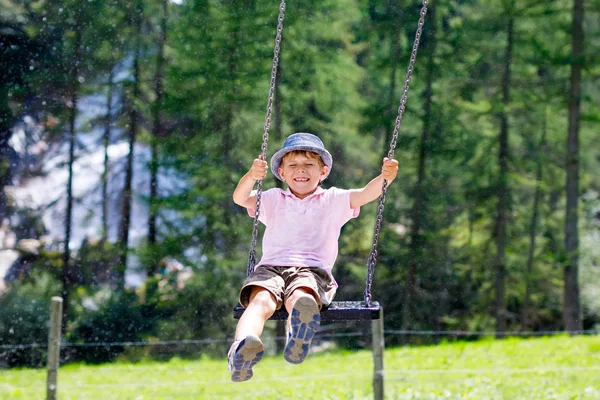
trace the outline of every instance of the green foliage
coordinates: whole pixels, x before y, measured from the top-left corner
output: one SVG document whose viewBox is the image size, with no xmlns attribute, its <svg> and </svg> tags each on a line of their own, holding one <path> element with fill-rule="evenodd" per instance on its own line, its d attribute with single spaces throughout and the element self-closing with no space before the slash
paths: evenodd
<svg viewBox="0 0 600 400">
<path fill-rule="evenodd" d="M 157 281 L 151 280 L 146 284 L 145 299 L 147 305 L 153 308 L 153 315 L 156 321 L 156 326 L 152 333 L 153 340 L 177 341 L 188 340 L 195 340 L 208 337 L 232 337 L 235 321 L 232 317 L 233 307 L 237 302 L 236 293 L 241 282 L 234 280 L 230 274 L 216 270 L 212 271 L 208 270 L 202 273 L 195 274 L 178 289 L 177 282 L 161 280 Z M 225 343 L 218 343 L 207 346 L 198 347 L 184 345 L 158 346 L 150 348 L 148 356 L 159 359 L 168 359 L 175 356 L 186 357 L 197 357 L 201 355 L 219 356 L 225 353 L 229 345 Z"/>
<path fill-rule="evenodd" d="M 117 250 L 115 244 L 98 240 L 90 240 L 86 238 L 81 245 L 77 254 L 72 262 L 73 274 L 83 286 L 94 286 L 111 281 L 113 277 L 114 272 L 112 268 L 117 258 Z"/>
<path fill-rule="evenodd" d="M 83 302 L 78 307 L 77 316 L 72 323 L 74 327 L 67 337 L 71 343 L 88 343 L 94 345 L 90 347 L 71 347 L 66 361 L 73 361 L 84 360 L 90 363 L 97 363 L 110 362 L 125 350 L 125 345 L 102 345 L 107 342 L 132 342 L 141 341 L 145 333 L 153 329 L 152 320 L 146 313 L 146 307 L 140 303 L 134 291 L 120 291 L 114 292 L 109 288 L 105 288 L 94 295 L 89 302 Z"/>
<path fill-rule="evenodd" d="M 8 367 L 23 366 L 41 367 L 45 364 L 49 325 L 50 298 L 60 292 L 60 285 L 48 272 L 34 271 L 27 282 L 14 282 L 5 293 L 0 294 L 0 346 L 12 346 L 23 345 L 23 347 L 13 347 L 6 349 L 0 349 L 0 356 L 1 364 Z"/>
<path fill-rule="evenodd" d="M 600 233 L 600 197 L 597 193 L 590 193 L 584 200 L 584 211 L 585 219 L 590 224 L 592 229 L 581 240 L 582 255 L 581 260 L 580 280 L 582 297 L 584 324 L 585 328 L 598 328 L 600 324 L 598 321 L 600 317 L 600 289 L 600 269 L 598 266 L 600 263 L 600 250 L 598 244 Z"/>
</svg>

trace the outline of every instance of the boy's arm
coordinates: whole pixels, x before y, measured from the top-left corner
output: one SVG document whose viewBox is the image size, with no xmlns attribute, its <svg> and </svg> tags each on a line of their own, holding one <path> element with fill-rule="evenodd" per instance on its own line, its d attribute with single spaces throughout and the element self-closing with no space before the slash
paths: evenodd
<svg viewBox="0 0 600 400">
<path fill-rule="evenodd" d="M 252 168 L 242 177 L 233 193 L 233 201 L 240 206 L 250 209 L 256 209 L 256 191 L 253 191 L 253 187 L 257 180 L 262 180 L 266 178 L 267 172 L 267 162 L 258 158 L 253 161 Z"/>
<path fill-rule="evenodd" d="M 384 178 L 388 182 L 388 186 L 395 179 L 398 169 L 398 160 L 392 159 L 384 158 L 382 169 L 382 173 L 369 182 L 363 189 L 352 189 L 350 195 L 350 207 L 353 209 L 358 208 L 378 198 L 381 195 Z"/>
</svg>

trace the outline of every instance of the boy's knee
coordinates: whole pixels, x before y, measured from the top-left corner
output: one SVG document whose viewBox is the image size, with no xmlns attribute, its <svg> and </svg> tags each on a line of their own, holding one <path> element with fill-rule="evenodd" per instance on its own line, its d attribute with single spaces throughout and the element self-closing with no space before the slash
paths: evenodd
<svg viewBox="0 0 600 400">
<path fill-rule="evenodd" d="M 321 303 L 320 299 L 318 295 L 313 289 L 309 287 L 305 287 L 301 286 L 293 290 L 293 291 L 289 297 L 286 301 L 286 307 L 289 308 L 301 297 L 312 297 L 316 301 L 320 309 Z"/>
<path fill-rule="evenodd" d="M 277 307 L 277 302 L 273 294 L 267 290 L 263 288 L 254 288 L 250 296 L 250 305 L 260 307 L 264 309 L 267 312 L 273 313 Z"/>
<path fill-rule="evenodd" d="M 318 300 L 318 293 L 315 292 L 315 290 L 309 287 L 297 287 L 292 293 L 292 297 L 298 298 L 303 297 L 309 296 L 315 298 L 315 300 Z"/>
</svg>

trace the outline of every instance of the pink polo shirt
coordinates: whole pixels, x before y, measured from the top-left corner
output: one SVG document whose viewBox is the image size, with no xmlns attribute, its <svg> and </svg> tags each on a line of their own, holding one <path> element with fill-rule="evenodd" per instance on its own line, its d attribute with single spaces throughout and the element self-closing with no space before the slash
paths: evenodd
<svg viewBox="0 0 600 400">
<path fill-rule="evenodd" d="M 288 190 L 276 188 L 262 192 L 259 220 L 266 226 L 262 246 L 262 258 L 256 267 L 263 265 L 286 266 L 301 266 L 316 267 L 324 269 L 331 275 L 333 266 L 338 254 L 338 240 L 342 226 L 352 218 L 359 216 L 360 208 L 352 209 L 350 205 L 350 191 L 333 187 L 325 190 L 319 186 L 314 193 L 303 199 L 299 199 Z M 255 210 L 248 209 L 248 214 L 254 218 Z"/>
</svg>

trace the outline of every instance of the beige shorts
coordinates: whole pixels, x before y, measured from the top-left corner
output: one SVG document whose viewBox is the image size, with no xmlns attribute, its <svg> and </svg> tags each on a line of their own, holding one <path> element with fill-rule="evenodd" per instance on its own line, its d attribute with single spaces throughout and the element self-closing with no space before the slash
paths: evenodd
<svg viewBox="0 0 600 400">
<path fill-rule="evenodd" d="M 319 268 L 303 267 L 289 267 L 269 266 L 263 265 L 256 268 L 250 276 L 245 281 L 240 291 L 239 300 L 242 306 L 247 307 L 249 302 L 250 294 L 253 286 L 258 286 L 264 288 L 273 294 L 277 302 L 277 309 L 280 309 L 284 302 L 292 293 L 296 289 L 300 287 L 306 287 L 311 289 L 319 295 L 316 299 L 320 308 L 327 306 L 332 302 L 337 289 L 337 285 L 334 279 L 324 270 Z"/>
</svg>

